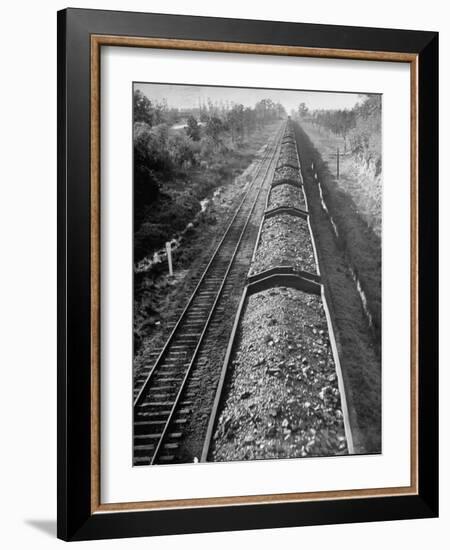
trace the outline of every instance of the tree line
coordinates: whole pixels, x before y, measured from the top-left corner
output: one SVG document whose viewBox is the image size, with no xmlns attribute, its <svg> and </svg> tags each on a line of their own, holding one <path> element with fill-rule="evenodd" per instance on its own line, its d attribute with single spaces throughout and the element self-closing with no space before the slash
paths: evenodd
<svg viewBox="0 0 450 550">
<path fill-rule="evenodd" d="M 373 162 L 377 163 L 377 172 L 381 172 L 381 95 L 375 94 L 361 96 L 361 100 L 351 109 L 323 110 L 309 110 L 304 102 L 298 106 L 298 114 L 301 120 L 306 120 L 320 127 L 324 128 L 343 139 L 344 143 L 344 152 L 348 151 L 362 159 L 367 163 Z"/>
<path fill-rule="evenodd" d="M 258 129 L 286 116 L 284 106 L 269 99 L 263 99 L 255 104 L 253 108 L 238 104 L 207 101 L 195 108 L 185 110 L 169 107 L 166 102 L 158 102 L 150 100 L 141 90 L 135 90 L 133 96 L 134 185 L 135 211 L 135 223 L 139 224 L 146 206 L 152 203 L 159 195 L 163 182 L 181 170 L 213 160 L 218 153 L 223 153 L 230 149 L 238 150 L 247 139 Z M 182 122 L 184 127 L 176 131 L 171 127 Z"/>
</svg>

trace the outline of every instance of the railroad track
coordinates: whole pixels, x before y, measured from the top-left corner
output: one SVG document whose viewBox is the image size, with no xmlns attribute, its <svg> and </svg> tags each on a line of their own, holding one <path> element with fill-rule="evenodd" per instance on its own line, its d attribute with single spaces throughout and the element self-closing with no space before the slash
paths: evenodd
<svg viewBox="0 0 450 550">
<path fill-rule="evenodd" d="M 200 391 L 200 379 L 197 370 L 207 359 L 208 349 L 215 344 L 214 338 L 215 330 L 220 324 L 220 312 L 224 311 L 237 275 L 233 269 L 236 257 L 241 246 L 245 247 L 246 230 L 257 205 L 263 208 L 264 202 L 260 197 L 268 173 L 276 158 L 283 131 L 283 126 L 268 146 L 255 175 L 200 279 L 159 355 L 153 365 L 148 368 L 140 389 L 135 389 L 134 410 L 134 446 L 133 465 L 168 464 L 176 462 L 186 426 L 191 414 L 196 392 Z"/>
</svg>

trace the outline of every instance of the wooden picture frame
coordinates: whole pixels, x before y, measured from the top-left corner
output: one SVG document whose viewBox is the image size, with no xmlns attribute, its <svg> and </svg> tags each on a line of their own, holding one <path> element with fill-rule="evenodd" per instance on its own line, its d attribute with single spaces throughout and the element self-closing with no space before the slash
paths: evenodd
<svg viewBox="0 0 450 550">
<path fill-rule="evenodd" d="M 438 34 L 430 32 L 364 28 L 75 9 L 58 12 L 58 538 L 76 540 L 339 523 L 433 517 L 438 515 L 438 401 L 437 344 L 438 292 L 437 287 L 438 167 Z M 411 304 L 411 483 L 409 487 L 301 493 L 109 504 L 100 503 L 99 395 L 100 227 L 100 49 L 107 45 L 134 47 L 320 58 L 389 61 L 411 64 Z"/>
</svg>

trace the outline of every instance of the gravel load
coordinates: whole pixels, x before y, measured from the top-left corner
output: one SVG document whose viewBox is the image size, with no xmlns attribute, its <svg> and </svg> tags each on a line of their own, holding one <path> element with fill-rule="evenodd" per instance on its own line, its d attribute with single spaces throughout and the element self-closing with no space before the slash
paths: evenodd
<svg viewBox="0 0 450 550">
<path fill-rule="evenodd" d="M 289 288 L 280 287 L 261 292 L 249 297 L 240 325 L 232 360 L 223 408 L 220 413 L 211 445 L 210 460 L 221 461 L 291 458 L 314 456 L 331 456 L 348 454 L 336 370 L 328 336 L 327 322 L 320 297 Z"/>
<path fill-rule="evenodd" d="M 306 206 L 302 189 L 293 186 L 288 184 L 282 184 L 273 188 L 270 192 L 268 204 L 268 209 L 271 209 L 283 206 L 293 207 L 305 210 Z"/>
<path fill-rule="evenodd" d="M 253 275 L 262 271 L 278 266 L 287 266 L 313 273 L 316 273 L 316 268 L 314 254 L 307 222 L 301 218 L 285 214 L 280 214 L 265 220 L 262 227 L 261 235 L 256 254 L 250 269 L 249 275 Z"/>
<path fill-rule="evenodd" d="M 280 153 L 282 155 L 290 155 L 296 157 L 297 157 L 297 152 L 295 147 L 288 144 L 286 144 L 282 146 Z"/>
<path fill-rule="evenodd" d="M 288 151 L 281 151 L 279 155 L 279 158 L 277 163 L 277 167 L 281 167 L 284 164 L 290 164 L 293 166 L 298 167 L 299 165 L 298 159 L 296 154 L 294 154 Z"/>
<path fill-rule="evenodd" d="M 289 179 L 301 183 L 301 177 L 299 169 L 296 169 L 286 165 L 276 169 L 272 182 L 275 183 L 281 180 Z"/>
<path fill-rule="evenodd" d="M 286 141 L 282 142 L 282 150 L 286 150 L 288 149 L 293 151 L 297 151 L 296 150 L 295 140 L 288 138 L 288 141 Z"/>
</svg>

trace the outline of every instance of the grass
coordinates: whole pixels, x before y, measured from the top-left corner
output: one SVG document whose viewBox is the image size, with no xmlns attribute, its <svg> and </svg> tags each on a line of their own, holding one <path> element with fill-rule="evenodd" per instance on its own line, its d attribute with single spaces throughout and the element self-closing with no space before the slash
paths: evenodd
<svg viewBox="0 0 450 550">
<path fill-rule="evenodd" d="M 134 241 L 134 258 L 136 263 L 164 246 L 165 242 L 170 240 L 186 226 L 200 210 L 200 202 L 212 194 L 216 188 L 226 186 L 234 180 L 253 160 L 258 150 L 266 141 L 274 125 L 261 130 L 257 130 L 251 138 L 239 148 L 219 151 L 212 158 L 202 161 L 198 165 L 180 169 L 170 178 L 159 184 L 160 192 L 158 198 L 145 209 L 142 222 L 135 228 Z"/>
<path fill-rule="evenodd" d="M 314 165 L 321 184 L 326 205 L 338 229 L 339 237 L 338 242 L 355 274 L 367 299 L 367 306 L 372 322 L 376 343 L 381 344 L 381 213 L 376 212 L 374 216 L 370 216 L 370 204 L 375 205 L 375 199 L 369 198 L 376 194 L 382 194 L 373 192 L 374 187 L 380 188 L 379 181 L 372 181 L 372 185 L 357 177 L 358 172 L 355 161 L 350 154 L 340 163 L 340 180 L 336 179 L 335 159 L 326 161 L 332 151 L 336 151 L 336 139 L 327 132 L 321 134 L 310 125 L 306 125 L 308 136 L 313 139 L 317 154 L 314 158 Z M 369 199 L 364 199 L 364 191 L 366 187 Z"/>
<path fill-rule="evenodd" d="M 318 250 L 320 268 L 335 331 L 343 373 L 356 452 L 363 453 L 381 452 L 381 244 L 380 239 L 356 206 L 355 201 L 349 192 L 338 185 L 334 175 L 303 129 L 297 125 L 296 132 L 302 166 L 302 170 L 311 218 L 312 227 Z M 373 327 L 369 325 L 351 270 L 355 271 L 367 297 L 368 307 L 373 317 Z M 319 189 L 314 177 L 315 171 L 318 175 L 329 214 L 325 212 L 321 204 Z M 329 215 L 333 218 L 338 230 L 338 239 L 333 229 Z M 310 167 L 313 162 L 314 170 Z"/>
<path fill-rule="evenodd" d="M 194 277 L 199 276 L 214 246 L 217 235 L 221 231 L 216 231 L 216 219 L 217 213 L 212 212 L 198 217 L 190 231 L 185 245 L 173 255 L 174 269 L 174 277 L 169 277 L 167 271 L 167 262 L 155 263 L 149 271 L 134 272 L 134 348 L 135 354 L 142 351 L 142 347 L 145 342 L 152 349 L 162 346 L 170 331 L 166 326 L 168 322 L 175 320 L 181 311 L 182 307 L 195 286 Z M 137 358 L 135 368 L 141 367 L 141 361 L 145 361 L 145 356 Z"/>
<path fill-rule="evenodd" d="M 344 139 L 329 131 L 307 122 L 302 123 L 304 129 L 319 151 L 323 159 L 328 165 L 332 173 L 336 175 L 336 159 L 337 147 L 340 152 L 340 170 L 339 187 L 351 196 L 357 210 L 363 219 L 376 235 L 381 237 L 381 211 L 382 207 L 381 174 L 374 174 L 374 166 L 369 165 L 356 155 L 345 149 Z"/>
</svg>

